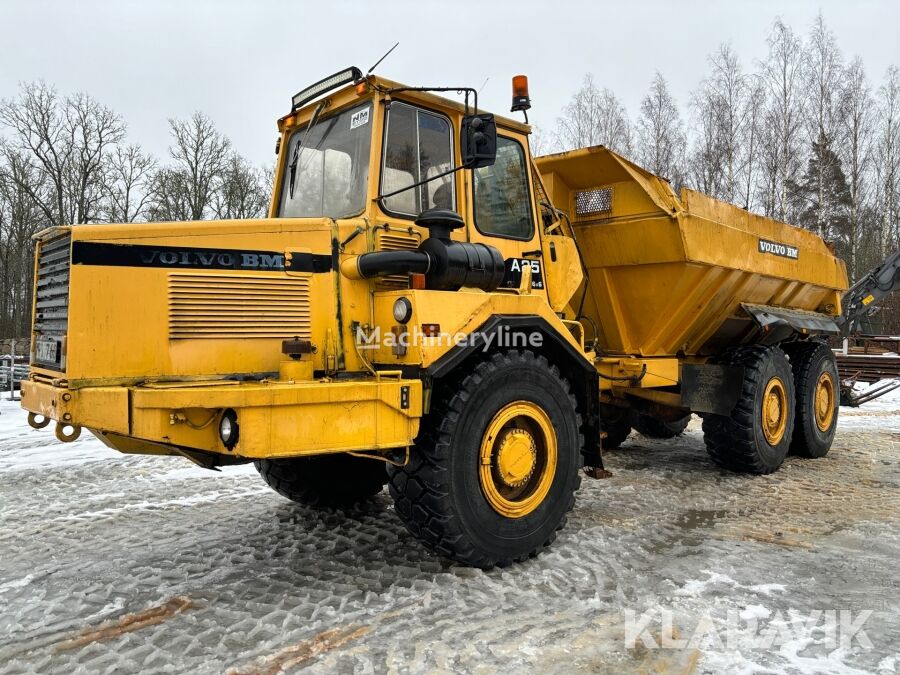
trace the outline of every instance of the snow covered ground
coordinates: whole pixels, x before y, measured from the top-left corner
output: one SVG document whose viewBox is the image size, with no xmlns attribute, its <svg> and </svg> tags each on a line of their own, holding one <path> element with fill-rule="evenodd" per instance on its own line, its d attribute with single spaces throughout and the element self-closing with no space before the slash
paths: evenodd
<svg viewBox="0 0 900 675">
<path fill-rule="evenodd" d="M 613 478 L 584 482 L 574 514 L 550 551 L 525 564 L 488 572 L 454 566 L 431 557 L 403 530 L 386 493 L 352 512 L 318 512 L 292 504 L 269 490 L 250 466 L 207 472 L 177 458 L 123 457 L 86 433 L 75 444 L 59 444 L 50 430 L 31 431 L 16 404 L 0 400 L 0 672 L 80 672 L 269 673 L 307 669 L 316 672 L 723 672 L 892 673 L 900 670 L 900 391 L 843 415 L 832 452 L 823 460 L 790 459 L 775 475 L 750 478 L 721 472 L 707 460 L 697 418 L 683 437 L 666 443 L 635 435 L 605 459 Z"/>
</svg>

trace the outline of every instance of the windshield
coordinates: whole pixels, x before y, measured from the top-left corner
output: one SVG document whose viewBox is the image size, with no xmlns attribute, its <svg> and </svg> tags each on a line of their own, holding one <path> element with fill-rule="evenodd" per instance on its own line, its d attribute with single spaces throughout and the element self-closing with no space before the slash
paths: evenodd
<svg viewBox="0 0 900 675">
<path fill-rule="evenodd" d="M 327 217 L 338 218 L 356 215 L 364 210 L 366 197 L 371 136 L 371 102 L 316 121 L 311 129 L 305 128 L 294 133 L 289 140 L 283 178 L 279 214 L 283 217 Z"/>
</svg>

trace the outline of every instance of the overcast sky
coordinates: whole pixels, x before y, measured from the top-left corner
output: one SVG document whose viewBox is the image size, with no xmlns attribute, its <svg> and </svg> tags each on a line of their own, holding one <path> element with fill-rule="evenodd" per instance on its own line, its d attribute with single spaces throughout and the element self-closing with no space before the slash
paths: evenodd
<svg viewBox="0 0 900 675">
<path fill-rule="evenodd" d="M 533 102 L 531 121 L 550 130 L 558 113 L 588 71 L 594 73 L 598 85 L 611 87 L 634 115 L 656 69 L 665 76 L 682 104 L 706 71 L 706 58 L 722 41 L 731 43 L 748 69 L 766 53 L 765 37 L 778 14 L 804 37 L 820 8 L 846 56 L 860 55 L 876 87 L 889 64 L 900 64 L 900 2 L 894 0 L 696 2 L 668 0 L 621 0 L 617 2 L 515 1 L 404 1 L 289 0 L 0 0 L 0 99 L 15 96 L 18 82 L 39 79 L 55 84 L 62 94 L 83 90 L 119 112 L 128 124 L 129 139 L 162 156 L 168 145 L 166 118 L 189 116 L 195 109 L 207 112 L 240 152 L 258 164 L 274 159 L 275 119 L 289 110 L 292 93 L 348 65 L 369 68 L 396 40 L 401 44 L 376 72 L 411 85 L 483 85 L 481 107 L 508 115 L 511 75 L 528 74 Z"/>
</svg>

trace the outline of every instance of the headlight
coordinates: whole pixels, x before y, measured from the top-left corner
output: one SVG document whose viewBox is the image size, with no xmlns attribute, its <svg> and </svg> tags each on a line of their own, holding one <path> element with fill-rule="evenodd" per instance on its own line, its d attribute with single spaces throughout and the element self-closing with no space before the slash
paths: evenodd
<svg viewBox="0 0 900 675">
<path fill-rule="evenodd" d="M 396 300 L 393 306 L 393 317 L 398 323 L 405 324 L 411 319 L 412 313 L 412 304 L 407 298 L 401 297 Z"/>
<path fill-rule="evenodd" d="M 237 444 L 239 437 L 239 426 L 237 422 L 237 417 L 234 411 L 229 409 L 224 412 L 220 420 L 219 427 L 219 432 L 220 438 L 225 447 L 230 450 Z"/>
</svg>

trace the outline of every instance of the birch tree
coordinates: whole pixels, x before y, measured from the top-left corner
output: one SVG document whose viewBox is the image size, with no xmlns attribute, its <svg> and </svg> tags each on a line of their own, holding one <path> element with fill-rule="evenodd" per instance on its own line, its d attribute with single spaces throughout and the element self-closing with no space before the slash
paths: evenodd
<svg viewBox="0 0 900 675">
<path fill-rule="evenodd" d="M 875 148 L 876 209 L 882 235 L 883 247 L 887 250 L 894 250 L 900 243 L 900 69 L 892 65 L 887 71 L 883 85 L 879 88 L 877 114 L 878 115 Z"/>
<path fill-rule="evenodd" d="M 803 78 L 803 90 L 806 94 L 804 102 L 807 146 L 819 154 L 814 165 L 820 174 L 812 177 L 817 191 L 814 202 L 821 209 L 813 214 L 814 230 L 824 236 L 827 230 L 829 214 L 824 210 L 828 200 L 825 193 L 830 179 L 830 154 L 834 147 L 841 121 L 841 90 L 843 78 L 843 69 L 840 53 L 833 33 L 828 29 L 820 12 L 813 24 L 804 55 Z"/>
<path fill-rule="evenodd" d="M 724 44 L 708 59 L 712 71 L 702 82 L 691 98 L 691 106 L 695 116 L 695 143 L 690 162 L 690 173 L 693 184 L 712 196 L 731 202 L 737 199 L 744 169 L 748 131 L 747 121 L 752 109 L 748 106 L 749 87 L 737 57 L 729 45 Z"/>
<path fill-rule="evenodd" d="M 586 74 L 581 87 L 564 108 L 562 114 L 557 120 L 557 128 L 556 132 L 558 144 L 564 149 L 569 149 L 599 145 L 603 145 L 617 153 L 630 156 L 632 152 L 632 136 L 631 127 L 626 110 L 617 97 L 608 89 L 599 89 L 595 83 L 592 75 Z"/>
<path fill-rule="evenodd" d="M 657 72 L 651 84 L 650 90 L 641 103 L 641 115 L 637 124 L 638 154 L 641 164 L 650 171 L 670 180 L 677 190 L 683 183 L 683 170 L 686 140 L 680 114 L 676 102 L 670 93 L 666 82 L 661 73 Z"/>
<path fill-rule="evenodd" d="M 862 267 L 866 267 L 873 262 L 871 252 L 866 257 L 864 265 L 860 265 L 860 248 L 864 239 L 864 215 L 871 198 L 871 174 L 874 103 L 861 59 L 855 58 L 846 70 L 843 87 L 839 91 L 842 123 L 838 135 L 838 154 L 842 161 L 848 185 L 849 195 L 847 234 L 848 269 L 855 280 L 863 271 Z"/>
<path fill-rule="evenodd" d="M 761 78 L 765 88 L 767 104 L 762 118 L 760 144 L 760 175 L 762 193 L 761 206 L 765 215 L 785 221 L 789 219 L 790 210 L 788 184 L 797 181 L 802 165 L 803 98 L 802 91 L 803 54 L 800 41 L 794 32 L 780 19 L 776 19 L 767 41 L 769 50 L 767 58 L 761 65 Z"/>
</svg>

